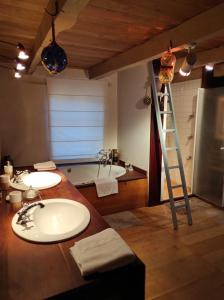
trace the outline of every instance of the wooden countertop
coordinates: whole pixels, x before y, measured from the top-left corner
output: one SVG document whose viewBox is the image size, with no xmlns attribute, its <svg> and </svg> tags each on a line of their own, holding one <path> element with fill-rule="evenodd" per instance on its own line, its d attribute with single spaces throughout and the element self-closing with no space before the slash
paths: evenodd
<svg viewBox="0 0 224 300">
<path fill-rule="evenodd" d="M 108 227 L 108 225 L 93 207 L 81 194 L 78 190 L 74 188 L 63 174 L 58 171 L 54 171 L 60 174 L 62 178 L 62 182 L 55 187 L 41 191 L 41 196 L 43 200 L 49 198 L 64 198 L 73 199 L 82 203 L 89 209 L 91 216 L 91 220 L 86 230 L 78 236 L 67 241 L 53 244 L 37 244 L 25 241 L 15 235 L 12 230 L 11 225 L 11 220 L 14 214 L 11 210 L 11 206 L 3 200 L 0 204 L 0 295 L 0 299 L 24 299 L 43 299 L 71 290 L 78 288 L 84 285 L 89 284 L 90 280 L 83 279 L 77 266 L 68 249 L 75 244 L 74 242 L 98 232 Z"/>
</svg>

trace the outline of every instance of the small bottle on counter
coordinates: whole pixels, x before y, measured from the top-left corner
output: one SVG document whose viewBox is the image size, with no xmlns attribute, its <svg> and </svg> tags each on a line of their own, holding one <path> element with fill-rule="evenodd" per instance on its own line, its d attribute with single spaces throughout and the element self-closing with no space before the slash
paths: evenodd
<svg viewBox="0 0 224 300">
<path fill-rule="evenodd" d="M 129 163 L 125 163 L 125 168 L 127 173 L 129 170 L 129 166 L 130 164 Z"/>
<path fill-rule="evenodd" d="M 112 152 L 113 164 L 117 165 L 119 162 L 119 156 L 118 149 L 112 149 Z"/>
<path fill-rule="evenodd" d="M 9 175 L 10 179 L 11 178 L 13 177 L 13 165 L 9 162 L 11 161 L 7 161 L 6 164 L 5 166 L 4 164 L 4 173 L 8 175 Z"/>
<path fill-rule="evenodd" d="M 128 169 L 130 172 L 133 171 L 133 167 L 130 163 Z"/>
<path fill-rule="evenodd" d="M 10 163 L 10 165 L 14 166 L 13 160 L 12 159 L 10 155 L 5 155 L 7 156 L 4 156 L 1 163 L 2 163 L 2 167 L 3 166 L 7 164 L 7 161 L 11 162 Z"/>
</svg>

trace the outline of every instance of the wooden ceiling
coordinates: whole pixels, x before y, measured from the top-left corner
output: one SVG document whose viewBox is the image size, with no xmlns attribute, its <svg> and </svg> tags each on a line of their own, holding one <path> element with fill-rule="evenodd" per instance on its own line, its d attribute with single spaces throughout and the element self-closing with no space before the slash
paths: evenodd
<svg viewBox="0 0 224 300">
<path fill-rule="evenodd" d="M 44 7 L 48 4 L 48 0 L 40 0 L 36 1 L 30 0 L 0 0 L 0 40 L 3 41 L 15 44 L 15 45 L 21 42 L 27 49 L 31 50 L 33 46 L 35 38 L 43 16 Z M 15 47 L 0 42 L 0 55 L 6 56 L 10 59 L 14 59 L 16 55 Z M 10 64 L 10 60 L 0 56 L 0 63 L 6 63 Z"/>
<path fill-rule="evenodd" d="M 202 12 L 222 2 L 218 0 L 209 1 L 205 0 L 198 1 L 186 0 L 170 1 L 158 0 L 102 0 L 92 0 L 79 17 L 77 22 L 73 28 L 65 32 L 60 33 L 58 37 L 58 42 L 64 47 L 68 54 L 69 60 L 72 66 L 88 68 L 122 52 L 123 52 L 150 39 L 163 31 L 174 27 Z"/>
<path fill-rule="evenodd" d="M 215 6 L 224 4 L 222 0 L 180 0 L 176 1 L 166 0 L 89 0 L 58 0 L 59 6 L 62 10 L 56 20 L 57 41 L 59 45 L 63 47 L 67 53 L 70 67 L 75 67 L 88 69 L 93 73 L 92 77 L 103 74 L 113 69 L 109 63 L 114 61 L 114 68 L 119 68 L 125 65 L 119 62 L 119 56 L 123 60 L 124 54 L 135 48 L 142 47 L 143 51 L 145 42 L 149 45 L 152 39 L 156 46 L 156 38 L 166 32 L 173 36 L 172 29 L 179 28 L 180 25 L 205 12 L 212 10 Z M 50 42 L 50 17 L 45 13 L 44 8 L 52 9 L 53 0 L 40 0 L 36 1 L 30 0 L 0 0 L 0 40 L 17 44 L 19 42 L 23 43 L 30 51 L 32 55 L 30 63 L 33 71 L 40 60 L 41 49 Z M 224 37 L 222 23 L 224 22 L 220 19 L 215 35 L 208 34 L 207 38 L 199 39 L 197 47 L 195 51 L 202 51 L 222 47 L 224 43 Z M 11 46 L 0 43 L 0 64 L 9 64 L 11 60 L 7 60 L 4 56 L 8 56 L 11 59 L 15 57 L 15 49 Z M 137 61 L 147 57 L 147 53 L 133 59 L 128 59 L 127 63 Z M 208 25 L 208 23 L 200 24 L 193 29 L 196 31 Z M 163 52 L 170 45 L 164 41 L 164 42 Z M 158 38 L 158 48 L 162 46 Z M 213 24 L 213 20 L 207 20 L 207 22 Z M 221 8 L 224 16 L 224 7 L 220 6 Z M 162 50 L 158 49 L 158 55 Z M 100 71 L 96 70 L 99 65 Z M 169 36 L 167 36 L 167 41 L 169 41 Z M 173 40 L 174 45 L 177 40 Z"/>
</svg>

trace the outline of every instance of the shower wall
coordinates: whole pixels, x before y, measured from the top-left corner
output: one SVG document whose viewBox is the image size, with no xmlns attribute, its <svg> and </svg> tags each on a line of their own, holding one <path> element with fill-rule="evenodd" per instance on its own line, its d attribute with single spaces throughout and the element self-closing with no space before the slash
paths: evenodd
<svg viewBox="0 0 224 300">
<path fill-rule="evenodd" d="M 200 89 L 198 95 L 197 112 L 196 133 L 195 156 L 194 172 L 193 189 L 193 193 L 206 200 L 213 203 L 218 206 L 224 207 L 224 117 L 224 90 L 223 86 L 218 88 L 206 89 Z"/>
<path fill-rule="evenodd" d="M 193 153 L 194 146 L 195 126 L 196 103 L 197 101 L 197 92 L 201 85 L 201 81 L 199 78 L 198 80 L 194 80 L 172 84 L 171 86 L 173 97 L 174 106 L 177 124 L 177 128 L 179 136 L 181 150 L 184 168 L 188 190 L 191 193 L 192 181 Z M 175 183 L 180 183 L 179 170 L 172 170 L 172 181 Z M 175 165 L 176 159 L 175 153 L 170 151 L 168 154 L 168 160 L 170 165 Z M 167 140 L 167 145 L 172 146 L 172 137 L 169 133 Z M 167 128 L 169 128 L 173 125 L 169 124 L 169 118 L 167 121 Z"/>
</svg>

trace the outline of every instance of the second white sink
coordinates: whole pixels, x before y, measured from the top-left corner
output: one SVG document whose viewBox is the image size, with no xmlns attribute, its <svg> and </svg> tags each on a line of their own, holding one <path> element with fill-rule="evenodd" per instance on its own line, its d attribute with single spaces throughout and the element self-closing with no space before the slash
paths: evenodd
<svg viewBox="0 0 224 300">
<path fill-rule="evenodd" d="M 35 189 L 36 189 L 40 190 L 49 188 L 55 186 L 61 182 L 61 177 L 59 174 L 51 172 L 34 172 L 27 174 L 23 174 L 20 178 L 21 182 L 17 183 L 11 181 L 11 186 L 16 189 L 23 190 L 27 190 L 31 186 Z"/>
</svg>

